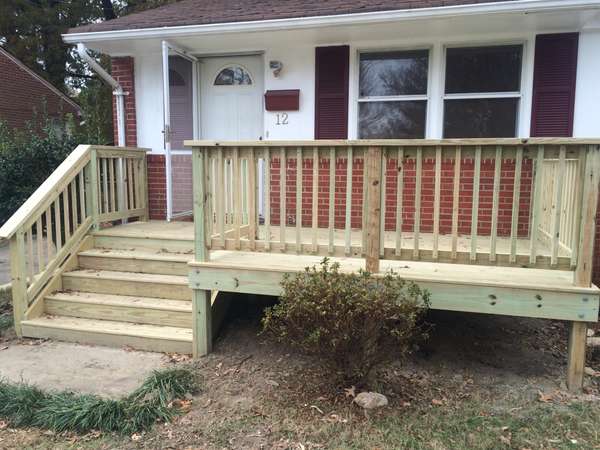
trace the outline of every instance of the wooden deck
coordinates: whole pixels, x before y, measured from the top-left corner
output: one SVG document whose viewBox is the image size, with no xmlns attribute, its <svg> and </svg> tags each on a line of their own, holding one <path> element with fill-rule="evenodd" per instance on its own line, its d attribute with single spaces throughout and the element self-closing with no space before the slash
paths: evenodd
<svg viewBox="0 0 600 450">
<path fill-rule="evenodd" d="M 600 290 L 594 286 L 587 288 L 574 286 L 573 272 L 569 270 L 509 267 L 483 265 L 381 259 L 380 272 L 392 270 L 408 280 L 417 282 L 432 291 L 432 308 L 450 310 L 497 314 L 517 315 L 567 320 L 597 320 Z M 212 250 L 208 262 L 193 264 L 199 270 L 192 271 L 191 282 L 210 290 L 272 295 L 280 295 L 279 283 L 284 273 L 292 273 L 319 264 L 324 256 L 275 252 L 224 250 Z M 120 225 L 95 232 L 96 245 L 100 250 L 104 247 L 112 248 L 112 257 L 125 261 L 133 257 L 132 252 L 138 254 L 138 259 L 158 261 L 162 264 L 192 262 L 194 223 L 179 222 L 149 221 Z M 331 256 L 331 260 L 340 264 L 342 271 L 354 271 L 367 268 L 364 259 L 357 257 Z M 460 244 L 469 247 L 468 237 Z M 528 242 L 524 240 L 523 247 L 528 249 Z M 328 241 L 324 235 L 323 246 Z M 427 236 L 420 236 L 425 243 Z M 150 271 L 149 266 L 142 271 Z"/>
</svg>

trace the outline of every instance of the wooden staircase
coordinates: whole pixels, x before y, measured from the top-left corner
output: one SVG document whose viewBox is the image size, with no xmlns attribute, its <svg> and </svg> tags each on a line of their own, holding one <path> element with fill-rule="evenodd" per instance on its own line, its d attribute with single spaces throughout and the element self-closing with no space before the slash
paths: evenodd
<svg viewBox="0 0 600 450">
<path fill-rule="evenodd" d="M 143 235 L 127 236 L 127 224 L 95 232 L 86 238 L 55 281 L 55 285 L 41 299 L 40 316 L 22 321 L 23 336 L 110 346 L 127 346 L 141 350 L 183 353 L 192 353 L 192 291 L 188 286 L 188 263 L 193 243 L 187 236 L 153 239 Z M 213 295 L 213 307 L 218 296 Z"/>
</svg>

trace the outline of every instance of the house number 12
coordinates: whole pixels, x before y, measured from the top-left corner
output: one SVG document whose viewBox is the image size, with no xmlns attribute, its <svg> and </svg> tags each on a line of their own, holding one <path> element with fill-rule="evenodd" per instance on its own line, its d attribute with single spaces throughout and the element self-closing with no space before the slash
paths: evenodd
<svg viewBox="0 0 600 450">
<path fill-rule="evenodd" d="M 276 115 L 277 117 L 276 125 L 288 125 L 288 115 L 287 113 L 283 113 L 279 114 L 279 113 Z"/>
</svg>

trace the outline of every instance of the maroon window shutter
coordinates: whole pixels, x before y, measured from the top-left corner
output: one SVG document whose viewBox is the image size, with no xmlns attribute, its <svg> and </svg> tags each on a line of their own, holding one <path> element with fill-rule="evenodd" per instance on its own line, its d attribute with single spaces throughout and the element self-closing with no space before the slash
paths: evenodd
<svg viewBox="0 0 600 450">
<path fill-rule="evenodd" d="M 315 139 L 347 139 L 348 133 L 348 102 L 349 70 L 349 46 L 336 46 L 332 47 L 316 47 L 316 72 L 315 79 L 316 85 L 315 108 Z"/>
<path fill-rule="evenodd" d="M 531 135 L 535 137 L 572 137 L 576 81 L 578 45 L 578 33 L 538 35 L 536 39 L 532 112 Z"/>
</svg>

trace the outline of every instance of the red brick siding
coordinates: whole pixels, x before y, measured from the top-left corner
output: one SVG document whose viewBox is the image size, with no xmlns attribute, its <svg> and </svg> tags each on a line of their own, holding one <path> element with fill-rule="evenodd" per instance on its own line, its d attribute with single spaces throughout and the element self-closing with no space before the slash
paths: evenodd
<svg viewBox="0 0 600 450">
<path fill-rule="evenodd" d="M 493 194 L 494 160 L 483 160 L 480 175 L 478 235 L 489 235 L 491 231 L 491 219 Z M 510 236 L 515 160 L 504 160 L 502 164 L 499 203 L 498 236 Z M 458 233 L 467 234 L 471 233 L 471 219 L 473 192 L 474 160 L 463 159 L 461 165 Z M 421 232 L 433 232 L 434 198 L 434 179 L 435 161 L 431 159 L 423 160 L 421 195 Z M 453 160 L 442 161 L 440 233 L 450 233 L 452 224 L 454 165 Z M 403 198 L 403 231 L 412 231 L 415 211 L 416 168 L 414 160 L 407 160 L 404 165 Z M 527 237 L 528 231 L 532 178 L 532 161 L 526 158 L 522 166 L 518 234 Z M 343 228 L 345 224 L 347 174 L 347 159 L 338 158 L 336 162 L 334 223 L 336 228 Z M 397 160 L 389 158 L 386 169 L 386 205 L 385 230 L 396 230 Z M 363 177 L 363 160 L 355 158 L 353 163 L 351 227 L 360 228 L 362 221 Z M 319 163 L 318 202 L 318 223 L 320 227 L 328 227 L 329 193 L 329 160 L 321 159 Z M 312 180 L 312 159 L 304 159 L 302 171 L 302 226 L 312 225 L 312 201 L 313 197 Z M 286 208 L 287 224 L 296 224 L 296 159 L 288 159 L 286 174 Z M 280 158 L 271 161 L 270 200 L 271 222 L 275 225 L 280 223 Z"/>
<path fill-rule="evenodd" d="M 166 187 L 165 156 L 149 154 L 147 157 L 147 165 L 148 190 L 149 212 L 150 219 L 157 220 L 166 220 Z"/>
<path fill-rule="evenodd" d="M 137 133 L 134 72 L 134 59 L 131 57 L 118 57 L 111 60 L 111 74 L 122 87 L 126 94 L 124 98 L 125 108 L 125 136 L 126 146 L 137 146 Z M 118 132 L 116 108 L 116 98 L 113 98 L 113 123 L 114 139 L 115 145 L 118 141 Z"/>
<path fill-rule="evenodd" d="M 0 50 L 0 121 L 6 122 L 10 128 L 24 129 L 27 123 L 35 118 L 36 114 L 41 114 L 45 110 L 49 118 L 57 118 L 66 113 L 77 115 L 79 110 L 69 103 L 36 75 L 16 61 L 12 57 Z"/>
</svg>

